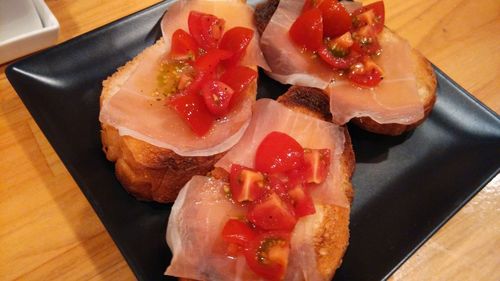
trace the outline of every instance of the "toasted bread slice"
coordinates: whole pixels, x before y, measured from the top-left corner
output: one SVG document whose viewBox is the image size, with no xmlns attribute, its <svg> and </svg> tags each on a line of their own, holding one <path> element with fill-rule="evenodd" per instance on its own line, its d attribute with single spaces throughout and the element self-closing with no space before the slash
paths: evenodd
<svg viewBox="0 0 500 281">
<path fill-rule="evenodd" d="M 120 136 L 117 129 L 108 124 L 101 124 L 101 138 L 104 151 L 108 160 L 114 162 L 116 175 L 118 179 L 129 193 L 142 200 L 151 200 L 159 202 L 173 202 L 182 186 L 194 175 L 204 175 L 213 169 L 214 165 L 223 153 L 210 156 L 187 157 L 178 155 L 170 149 L 161 148 L 129 136 Z M 119 90 L 145 57 L 146 49 L 133 59 L 120 68 L 103 82 L 103 88 L 100 99 L 101 107 L 103 100 Z M 164 40 L 158 40 L 154 45 L 147 48 L 163 48 Z M 246 89 L 250 93 L 256 91 L 256 81 Z"/>
<path fill-rule="evenodd" d="M 361 117 L 353 118 L 352 122 L 363 129 L 374 133 L 388 135 L 399 135 L 407 131 L 415 129 L 419 125 L 428 117 L 436 101 L 436 95 L 437 83 L 435 74 L 430 63 L 420 52 L 413 48 L 412 54 L 415 64 L 415 71 L 417 83 L 418 94 L 424 108 L 424 117 L 421 119 L 411 124 L 388 123 L 384 124 L 379 123 L 369 117 Z M 258 31 L 262 34 L 279 4 L 279 0 L 269 0 L 256 6 L 254 17 Z M 384 36 L 397 36 L 397 35 L 385 27 L 384 32 Z"/>
<path fill-rule="evenodd" d="M 313 232 L 314 234 L 310 239 L 314 242 L 314 246 L 316 257 L 317 270 L 324 280 L 328 280 L 332 278 L 337 268 L 341 265 L 343 256 L 348 246 L 349 234 L 349 229 L 350 209 L 333 205 L 316 205 L 316 213 Z M 279 97 L 278 101 L 288 107 L 296 111 L 327 121 L 331 121 L 331 116 L 329 112 L 329 100 L 327 95 L 321 90 L 315 88 L 301 87 L 291 87 L 286 93 Z M 351 203 L 353 198 L 353 188 L 351 182 L 351 178 L 354 171 L 355 160 L 350 137 L 346 128 L 344 128 L 345 143 L 344 144 L 344 150 L 341 156 L 341 162 L 342 189 Z M 179 278 L 181 280 L 187 281 L 191 279 Z"/>
</svg>

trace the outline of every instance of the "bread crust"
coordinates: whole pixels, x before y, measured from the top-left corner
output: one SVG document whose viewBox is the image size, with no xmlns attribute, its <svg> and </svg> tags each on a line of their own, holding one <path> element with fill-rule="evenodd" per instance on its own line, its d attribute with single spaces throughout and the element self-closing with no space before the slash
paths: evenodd
<svg viewBox="0 0 500 281">
<path fill-rule="evenodd" d="M 412 56 L 416 66 L 415 71 L 417 83 L 418 94 L 424 108 L 424 117 L 421 119 L 411 124 L 388 123 L 384 124 L 379 123 L 369 117 L 356 117 L 352 119 L 352 122 L 363 129 L 374 133 L 386 135 L 391 135 L 395 136 L 414 129 L 422 123 L 424 122 L 431 112 L 436 100 L 437 80 L 431 64 L 422 54 L 415 49 L 412 49 Z M 255 10 L 254 17 L 259 32 L 262 34 L 279 4 L 279 0 L 269 0 L 258 5 Z M 394 36 L 398 36 L 387 28 L 383 31 Z"/>
<path fill-rule="evenodd" d="M 101 138 L 103 145 L 103 149 L 109 161 L 115 162 L 115 171 L 117 178 L 126 190 L 138 199 L 142 200 L 162 202 L 174 202 L 179 191 L 190 178 L 195 175 L 205 175 L 212 169 L 214 164 L 221 158 L 223 154 L 217 154 L 212 156 L 202 157 L 186 157 L 180 156 L 170 150 L 157 147 L 129 136 L 120 136 L 117 130 L 113 127 L 102 123 Z"/>
<path fill-rule="evenodd" d="M 185 183 L 195 175 L 205 175 L 212 170 L 215 163 L 222 157 L 224 152 L 210 156 L 189 157 L 181 156 L 171 150 L 155 146 L 129 136 L 120 136 L 116 128 L 108 124 L 101 123 L 101 138 L 104 153 L 109 161 L 115 162 L 115 171 L 117 178 L 126 190 L 139 200 L 154 201 L 163 203 L 175 201 L 178 193 Z M 101 108 L 104 100 L 115 92 L 119 90 L 145 56 L 145 52 L 153 48 L 163 48 L 163 40 L 159 39 L 154 45 L 147 48 L 133 59 L 120 68 L 103 82 L 103 88 L 100 99 Z M 248 88 L 247 93 L 256 93 L 256 81 Z"/>
</svg>

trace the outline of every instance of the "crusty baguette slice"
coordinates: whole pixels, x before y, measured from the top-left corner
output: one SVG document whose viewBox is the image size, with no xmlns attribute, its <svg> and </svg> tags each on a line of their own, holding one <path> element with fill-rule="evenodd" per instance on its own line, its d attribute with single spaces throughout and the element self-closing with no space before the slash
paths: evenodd
<svg viewBox="0 0 500 281">
<path fill-rule="evenodd" d="M 213 169 L 213 165 L 224 153 L 203 157 L 186 157 L 178 155 L 171 150 L 155 146 L 129 136 L 120 136 L 117 129 L 108 124 L 101 124 L 101 138 L 106 156 L 109 161 L 115 162 L 115 171 L 118 179 L 127 191 L 139 199 L 161 202 L 173 202 L 182 186 L 195 175 L 204 175 Z M 130 61 L 120 68 L 103 82 L 103 88 L 100 99 L 101 106 L 104 99 L 113 93 L 119 90 L 138 66 L 141 60 L 145 58 L 146 49 Z M 159 39 L 154 45 L 147 48 L 162 48 L 164 41 Z M 256 81 L 247 89 L 247 93 L 256 93 Z"/>
<path fill-rule="evenodd" d="M 314 243 L 318 271 L 325 280 L 332 278 L 336 270 L 341 264 L 343 256 L 348 246 L 349 234 L 349 229 L 350 209 L 332 205 L 316 205 L 317 219 L 314 224 L 314 236 L 310 238 Z M 291 87 L 286 93 L 279 97 L 278 101 L 291 109 L 328 121 L 332 120 L 329 110 L 329 100 L 327 95 L 321 90 L 315 88 L 301 87 Z M 350 137 L 346 128 L 344 127 L 345 140 L 341 163 L 342 188 L 351 203 L 353 198 L 353 188 L 351 182 L 351 178 L 354 171 L 355 160 Z M 190 279 L 178 278 L 181 280 L 187 281 Z"/>
<path fill-rule="evenodd" d="M 430 63 L 420 52 L 413 48 L 412 56 L 416 65 L 415 71 L 417 82 L 418 95 L 424 107 L 424 117 L 416 122 L 409 125 L 393 123 L 381 124 L 369 117 L 361 117 L 353 118 L 352 122 L 363 129 L 374 133 L 388 135 L 399 135 L 407 131 L 415 129 L 419 125 L 428 117 L 436 101 L 436 95 L 437 83 L 435 74 Z M 257 5 L 254 16 L 258 31 L 262 34 L 271 18 L 278 6 L 280 0 L 268 0 L 265 2 Z M 385 27 L 383 36 L 397 37 L 397 35 Z"/>
</svg>

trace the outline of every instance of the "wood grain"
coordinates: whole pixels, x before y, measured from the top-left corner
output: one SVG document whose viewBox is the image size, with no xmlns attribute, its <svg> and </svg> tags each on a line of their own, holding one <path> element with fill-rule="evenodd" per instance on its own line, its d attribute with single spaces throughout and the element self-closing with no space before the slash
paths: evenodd
<svg viewBox="0 0 500 281">
<path fill-rule="evenodd" d="M 4 64 L 0 69 L 0 189 L 0 280 L 135 280 L 134 276 L 87 201 L 6 79 Z M 427 57 L 459 84 L 496 112 L 500 112 L 500 35 L 500 0 L 462 1 L 457 0 L 409 1 L 386 0 L 387 25 L 406 38 Z M 392 276 L 390 280 L 500 280 L 500 223 L 498 218 L 500 207 L 500 177 L 497 177 L 435 235 L 407 262 Z M 60 22 L 61 30 L 58 42 L 62 42 L 151 5 L 159 1 L 120 1 L 116 0 L 96 1 L 47 0 L 48 4 Z"/>
</svg>

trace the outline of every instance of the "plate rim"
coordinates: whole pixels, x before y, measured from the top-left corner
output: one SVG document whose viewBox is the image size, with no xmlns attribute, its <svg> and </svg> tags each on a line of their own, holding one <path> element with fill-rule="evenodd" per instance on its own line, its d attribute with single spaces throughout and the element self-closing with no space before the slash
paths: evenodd
<svg viewBox="0 0 500 281">
<path fill-rule="evenodd" d="M 97 36 L 102 32 L 104 32 L 117 25 L 140 16 L 164 6 L 168 7 L 172 1 L 167 0 L 145 8 L 131 14 L 115 20 L 97 28 L 84 33 L 38 53 L 32 54 L 20 60 L 8 64 L 5 70 L 6 77 L 23 103 L 26 107 L 33 120 L 35 121 L 63 164 L 77 184 L 80 190 L 85 196 L 111 237 L 113 242 L 117 247 L 136 277 L 140 280 L 146 275 L 141 267 L 136 264 L 129 255 L 125 245 L 119 244 L 115 241 L 115 231 L 109 229 L 107 220 L 103 215 L 104 211 L 99 206 L 93 199 L 89 191 L 85 188 L 81 188 L 84 184 L 77 171 L 78 170 L 64 154 L 66 153 L 56 149 L 51 140 L 47 136 L 46 129 L 42 130 L 44 120 L 40 120 L 32 115 L 35 106 L 27 104 L 12 84 L 11 78 L 17 75 L 26 75 L 22 73 L 22 67 L 36 61 L 41 56 L 52 53 L 71 45 L 78 44 L 80 41 L 92 36 Z M 500 171 L 500 166 L 484 180 L 456 207 L 436 226 L 427 234 L 423 240 L 419 243 L 410 251 L 382 278 L 386 279 L 392 275 L 412 256 L 459 211 L 489 183 Z M 438 67 L 432 64 L 433 69 L 465 96 L 471 102 L 475 104 L 482 110 L 500 122 L 500 115 L 494 111 L 452 79 Z"/>
</svg>

